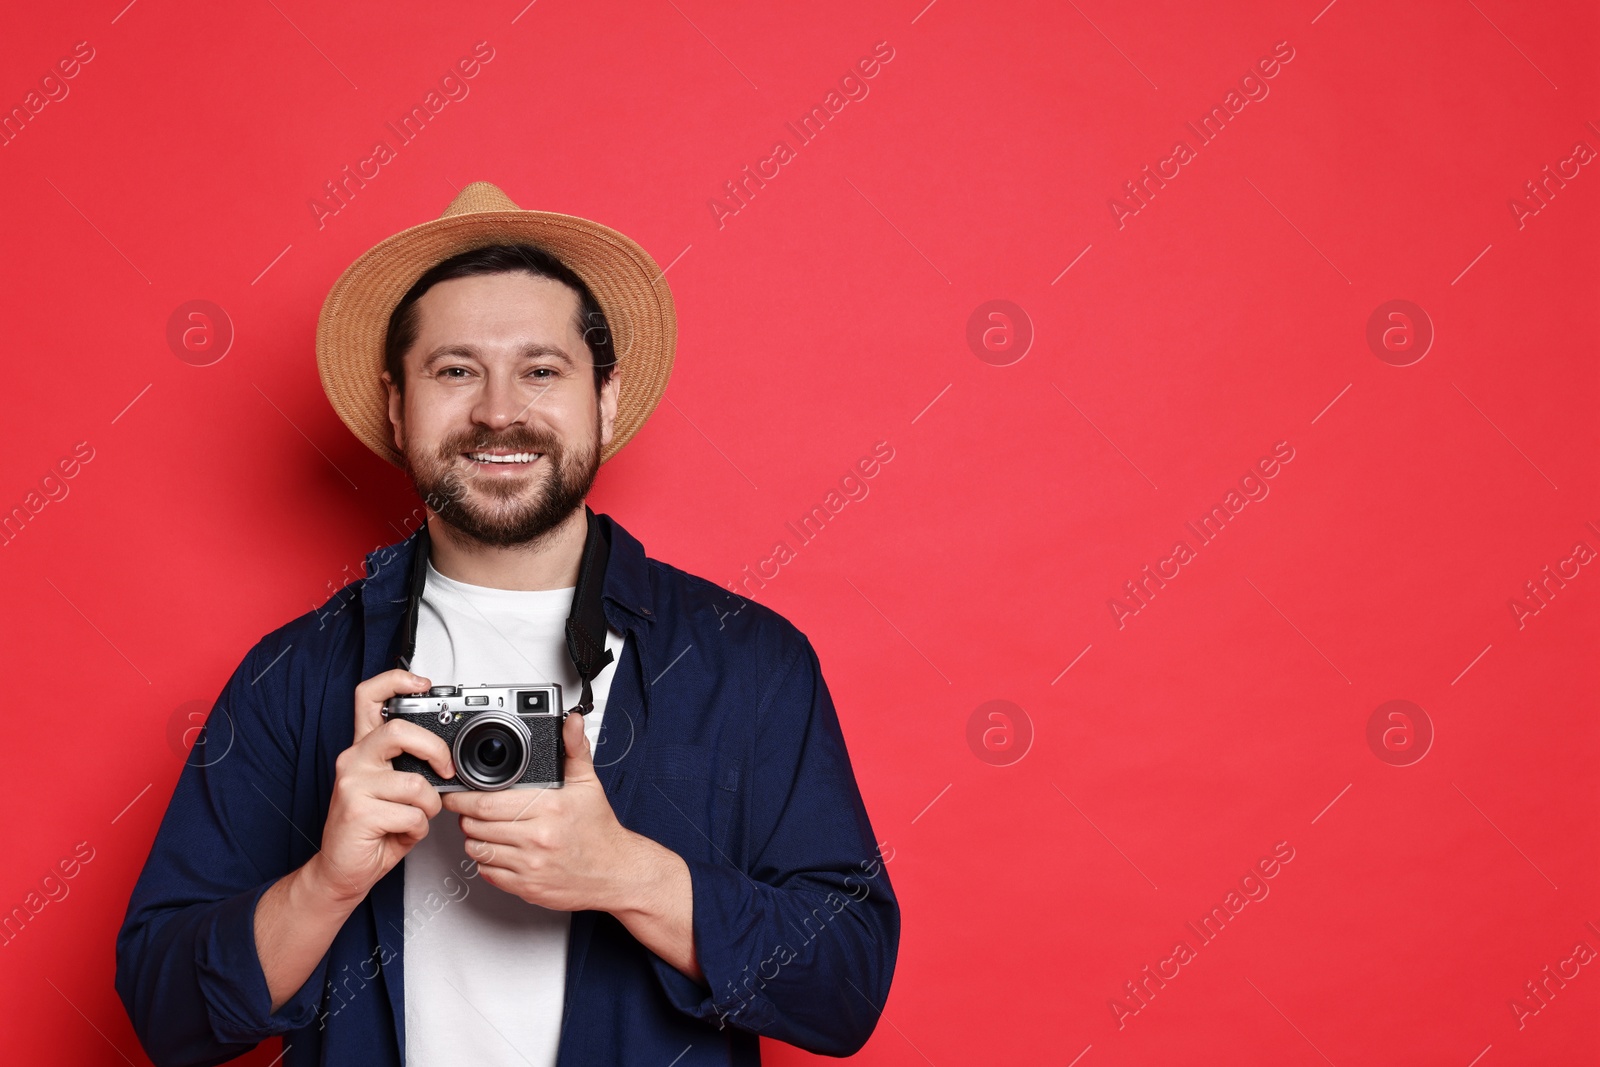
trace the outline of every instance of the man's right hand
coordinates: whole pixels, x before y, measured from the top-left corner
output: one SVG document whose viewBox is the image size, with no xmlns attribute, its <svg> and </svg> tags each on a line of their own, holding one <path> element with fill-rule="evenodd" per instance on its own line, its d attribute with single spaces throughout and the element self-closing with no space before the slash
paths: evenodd
<svg viewBox="0 0 1600 1067">
<path fill-rule="evenodd" d="M 440 778 L 454 777 L 450 751 L 443 739 L 411 722 L 381 719 L 382 704 L 395 695 L 424 692 L 431 686 L 429 680 L 398 668 L 370 678 L 356 687 L 354 701 L 354 743 L 335 760 L 336 775 L 320 850 L 306 866 L 329 899 L 348 904 L 356 903 L 428 833 L 430 819 L 442 809 L 438 790 L 419 773 L 394 770 L 390 761 L 402 751 L 426 760 Z"/>
</svg>

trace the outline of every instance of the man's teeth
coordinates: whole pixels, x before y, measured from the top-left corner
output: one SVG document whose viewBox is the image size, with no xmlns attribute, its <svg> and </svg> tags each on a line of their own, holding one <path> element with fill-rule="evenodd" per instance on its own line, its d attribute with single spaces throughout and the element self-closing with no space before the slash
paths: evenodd
<svg viewBox="0 0 1600 1067">
<path fill-rule="evenodd" d="M 510 454 L 469 453 L 469 457 L 477 462 L 490 463 L 530 463 L 542 454 L 537 453 L 525 452 Z"/>
</svg>

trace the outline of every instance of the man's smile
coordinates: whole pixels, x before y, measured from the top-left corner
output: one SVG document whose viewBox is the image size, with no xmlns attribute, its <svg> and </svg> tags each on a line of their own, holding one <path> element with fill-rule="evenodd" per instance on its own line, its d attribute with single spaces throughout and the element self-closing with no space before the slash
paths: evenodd
<svg viewBox="0 0 1600 1067">
<path fill-rule="evenodd" d="M 490 467 L 513 470 L 524 470 L 542 457 L 544 453 L 532 452 L 514 452 L 490 450 L 461 453 L 469 462 L 482 468 Z"/>
</svg>

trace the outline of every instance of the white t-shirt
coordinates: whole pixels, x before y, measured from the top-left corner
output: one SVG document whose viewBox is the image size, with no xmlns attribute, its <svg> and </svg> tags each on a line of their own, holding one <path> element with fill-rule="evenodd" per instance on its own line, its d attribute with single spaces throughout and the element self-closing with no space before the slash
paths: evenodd
<svg viewBox="0 0 1600 1067">
<path fill-rule="evenodd" d="M 466 854 L 457 814 L 444 810 L 430 822 L 429 834 L 402 860 L 405 916 L 403 939 L 406 1054 L 410 1067 L 553 1067 L 557 1059 L 571 913 L 531 904 L 486 882 Z M 565 709 L 575 706 L 581 698 L 581 681 L 566 649 L 565 627 L 576 588 L 532 591 L 504 590 L 464 584 L 441 575 L 429 564 L 411 669 L 436 684 L 561 684 Z M 612 677 L 622 653 L 623 636 L 608 627 L 606 645 L 614 656 L 593 682 L 595 709 L 586 716 L 585 732 L 594 751 Z"/>
</svg>

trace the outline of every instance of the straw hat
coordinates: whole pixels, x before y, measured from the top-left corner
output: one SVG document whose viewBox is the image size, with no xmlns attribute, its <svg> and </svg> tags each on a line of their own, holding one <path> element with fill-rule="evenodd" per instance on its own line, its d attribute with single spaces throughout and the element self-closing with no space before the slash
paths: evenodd
<svg viewBox="0 0 1600 1067">
<path fill-rule="evenodd" d="M 601 463 L 612 457 L 645 422 L 663 395 L 675 357 L 676 319 L 673 297 L 655 260 L 633 240 L 602 224 L 569 215 L 521 209 L 494 184 L 478 180 L 462 189 L 439 218 L 404 230 L 374 245 L 343 272 L 326 297 L 318 322 L 316 344 L 319 371 L 326 394 L 341 419 L 364 444 L 397 467 L 405 463 L 392 442 L 386 389 L 380 377 L 385 369 L 384 347 L 390 316 L 404 294 L 431 266 L 459 253 L 487 245 L 518 242 L 538 245 L 565 263 L 586 283 L 606 316 L 622 378 L 613 438 L 600 454 Z"/>
</svg>

